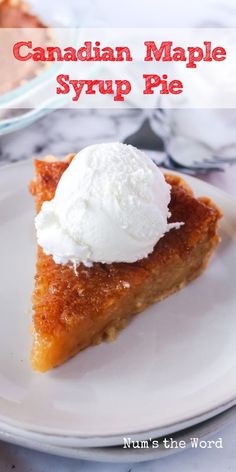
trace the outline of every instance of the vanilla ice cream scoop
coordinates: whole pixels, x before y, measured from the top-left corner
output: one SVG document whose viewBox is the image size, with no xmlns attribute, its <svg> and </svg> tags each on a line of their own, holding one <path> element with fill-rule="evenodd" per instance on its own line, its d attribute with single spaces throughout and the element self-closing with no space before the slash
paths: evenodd
<svg viewBox="0 0 236 472">
<path fill-rule="evenodd" d="M 89 146 L 78 153 L 62 176 L 58 184 L 54 198 L 50 201 L 44 202 L 40 211 L 35 220 L 38 242 L 47 255 L 52 255 L 55 262 L 63 264 L 70 262 L 75 266 L 80 263 L 90 266 L 94 262 L 108 263 L 119 262 L 134 262 L 149 255 L 157 242 L 168 230 L 174 227 L 178 228 L 181 223 L 168 224 L 167 219 L 169 215 L 168 205 L 170 201 L 170 187 L 166 182 L 162 173 L 149 157 L 139 150 L 132 146 L 119 143 L 108 143 Z"/>
</svg>

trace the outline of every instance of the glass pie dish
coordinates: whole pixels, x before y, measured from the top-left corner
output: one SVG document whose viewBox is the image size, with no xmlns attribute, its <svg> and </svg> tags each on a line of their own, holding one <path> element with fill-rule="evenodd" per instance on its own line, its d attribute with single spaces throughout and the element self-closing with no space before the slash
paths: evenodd
<svg viewBox="0 0 236 472">
<path fill-rule="evenodd" d="M 67 38 L 73 34 L 71 30 L 67 29 L 51 31 L 38 17 L 33 15 L 29 10 L 27 5 L 20 0 L 0 0 L 0 42 L 1 64 L 0 95 L 0 135 L 2 135 L 27 126 L 53 109 L 63 105 L 64 100 L 51 94 L 49 84 L 54 79 L 56 71 L 63 67 L 57 63 L 49 63 L 45 64 L 28 61 L 27 63 L 17 62 L 9 53 L 10 48 L 15 41 L 34 39 L 35 43 L 41 45 L 50 44 L 50 40 L 56 43 L 64 39 L 54 36 L 61 31 Z M 35 96 L 37 96 L 37 106 L 35 106 Z"/>
</svg>

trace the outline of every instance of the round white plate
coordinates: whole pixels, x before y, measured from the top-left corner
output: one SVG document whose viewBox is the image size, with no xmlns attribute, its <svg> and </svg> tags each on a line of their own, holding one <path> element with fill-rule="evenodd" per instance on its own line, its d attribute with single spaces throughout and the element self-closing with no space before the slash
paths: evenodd
<svg viewBox="0 0 236 472">
<path fill-rule="evenodd" d="M 192 442 L 193 438 L 197 438 L 200 442 L 209 439 L 218 432 L 223 430 L 227 426 L 231 424 L 236 418 L 236 406 L 235 406 L 222 413 L 197 425 L 170 435 L 165 438 L 171 440 L 171 438 L 179 444 L 183 440 L 186 446 L 183 448 L 169 448 L 164 446 L 163 438 L 152 438 L 152 444 L 155 444 L 153 440 L 158 441 L 158 447 L 152 447 L 150 441 L 148 448 L 144 447 L 136 448 L 138 447 L 125 448 L 122 446 L 117 446 L 93 448 L 66 447 L 43 443 L 26 438 L 21 435 L 5 433 L 0 430 L 0 439 L 9 443 L 15 444 L 42 452 L 68 458 L 107 462 L 119 463 L 138 462 L 159 459 L 178 452 L 182 452 L 188 448 L 192 447 Z"/>
<path fill-rule="evenodd" d="M 199 180 L 184 176 L 196 193 L 211 196 L 221 207 L 225 215 L 221 225 L 222 242 L 205 273 L 185 289 L 150 308 L 135 318 L 114 343 L 89 348 L 62 366 L 46 374 L 32 373 L 29 362 L 31 313 L 30 303 L 35 261 L 35 243 L 33 219 L 34 212 L 32 199 L 28 194 L 27 185 L 33 174 L 32 162 L 28 161 L 17 165 L 10 165 L 0 170 L 0 243 L 1 253 L 0 276 L 1 323 L 0 334 L 0 426 L 10 433 L 14 428 L 31 439 L 62 446 L 98 446 L 122 444 L 124 435 L 139 438 L 155 437 L 182 429 L 211 417 L 236 403 L 236 293 L 235 286 L 236 264 L 236 202 L 219 190 Z"/>
</svg>

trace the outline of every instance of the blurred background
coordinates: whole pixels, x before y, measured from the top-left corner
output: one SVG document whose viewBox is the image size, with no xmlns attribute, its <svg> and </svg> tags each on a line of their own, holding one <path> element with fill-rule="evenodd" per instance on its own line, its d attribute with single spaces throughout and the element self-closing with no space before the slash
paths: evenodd
<svg viewBox="0 0 236 472">
<path fill-rule="evenodd" d="M 52 112 L 43 107 L 39 110 L 18 110 L 12 116 L 12 110 L 0 117 L 0 165 L 50 154 L 62 157 L 67 153 L 76 152 L 85 146 L 93 143 L 111 141 L 122 141 L 133 144 L 148 151 L 154 160 L 165 167 L 199 176 L 212 182 L 230 192 L 234 192 L 235 171 L 231 171 L 236 159 L 236 136 L 235 132 L 236 110 L 232 109 L 212 110 L 162 110 L 157 106 L 155 110 L 135 109 L 122 110 L 100 109 L 71 110 L 62 108 Z M 41 26 L 72 27 L 140 27 L 144 28 L 155 27 L 207 27 L 211 28 L 236 27 L 236 0 L 193 0 L 189 3 L 184 0 L 166 0 L 162 2 L 156 0 L 136 1 L 74 0 L 27 0 L 33 16 L 29 13 L 26 5 L 20 1 L 12 0 L 0 0 L 0 27 Z"/>
</svg>

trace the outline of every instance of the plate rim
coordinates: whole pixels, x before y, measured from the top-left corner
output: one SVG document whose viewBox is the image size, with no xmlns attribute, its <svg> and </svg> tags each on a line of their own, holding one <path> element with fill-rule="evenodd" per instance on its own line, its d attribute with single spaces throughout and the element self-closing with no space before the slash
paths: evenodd
<svg viewBox="0 0 236 472">
<path fill-rule="evenodd" d="M 234 422 L 236 418 L 236 406 L 233 406 L 222 413 L 213 417 L 190 428 L 181 430 L 173 434 L 173 439 L 178 441 L 183 440 L 187 441 L 186 448 L 182 449 L 178 448 L 166 449 L 162 448 L 142 450 L 136 449 L 131 449 L 132 453 L 128 450 L 124 457 L 123 449 L 119 446 L 109 447 L 70 447 L 62 446 L 46 443 L 42 443 L 29 438 L 22 437 L 15 434 L 8 434 L 0 431 L 0 440 L 16 445 L 29 448 L 33 450 L 49 454 L 53 454 L 59 457 L 65 457 L 73 459 L 80 459 L 92 461 L 119 463 L 126 463 L 132 461 L 132 463 L 138 463 L 146 461 L 155 460 L 169 456 L 186 450 L 190 448 L 189 440 L 192 436 L 196 437 L 196 433 L 201 441 L 220 431 Z M 152 440 L 161 439 L 158 437 L 152 437 Z"/>
</svg>

